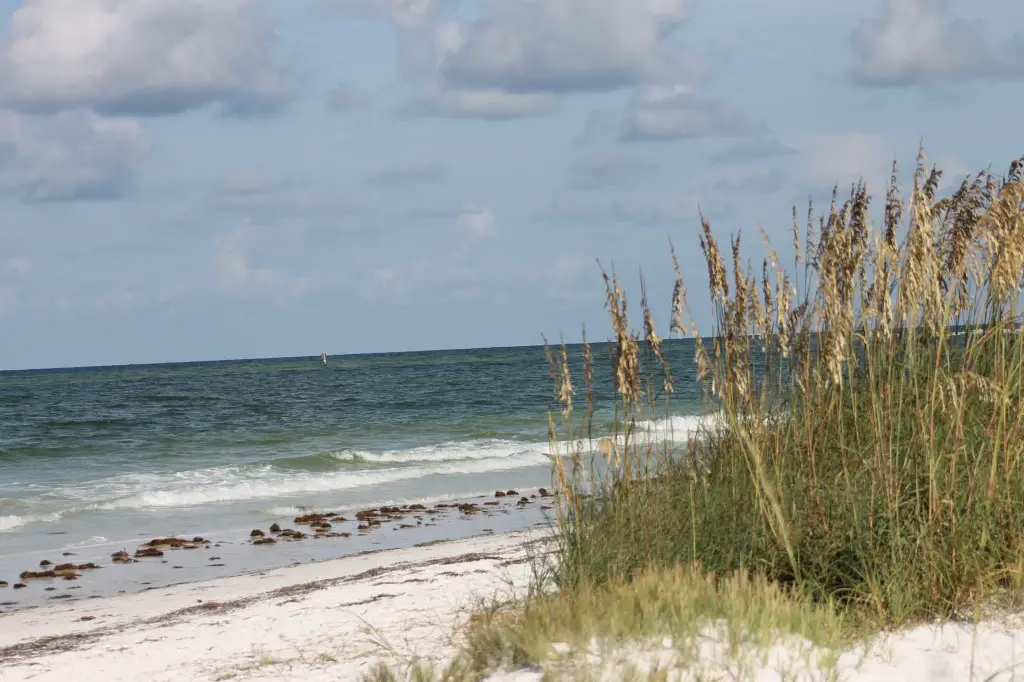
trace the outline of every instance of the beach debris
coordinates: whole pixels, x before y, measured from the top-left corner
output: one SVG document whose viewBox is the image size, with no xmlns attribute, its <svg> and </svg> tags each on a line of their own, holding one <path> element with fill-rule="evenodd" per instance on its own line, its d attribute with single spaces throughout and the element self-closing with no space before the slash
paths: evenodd
<svg viewBox="0 0 1024 682">
<path fill-rule="evenodd" d="M 67 557 L 71 556 L 75 556 L 75 553 L 71 552 L 64 552 L 62 555 L 62 556 Z"/>
<path fill-rule="evenodd" d="M 12 587 L 17 590 L 18 589 L 22 589 L 27 587 L 27 585 L 23 583 L 15 583 Z"/>
<path fill-rule="evenodd" d="M 76 564 L 66 563 L 40 571 L 23 571 L 19 576 L 22 581 L 29 580 L 63 578 L 66 580 L 77 580 L 79 570 L 93 570 L 100 567 L 92 563 L 89 563 L 77 565 Z"/>
<path fill-rule="evenodd" d="M 190 540 L 184 538 L 174 537 L 165 537 L 152 539 L 141 546 L 147 549 L 158 549 L 162 550 L 173 549 L 195 549 L 200 546 L 209 543 L 203 538 L 197 536 Z"/>
<path fill-rule="evenodd" d="M 259 537 L 253 541 L 253 545 L 261 545 L 272 544 L 277 543 L 275 539 L 271 537 Z"/>
<path fill-rule="evenodd" d="M 4 581 L 0 580 L 0 588 L 8 587 L 9 585 L 10 584 L 6 581 Z"/>
<path fill-rule="evenodd" d="M 79 618 L 78 621 L 82 621 L 86 622 L 91 621 L 96 619 L 96 616 L 87 615 Z"/>
<path fill-rule="evenodd" d="M 300 525 L 311 525 L 314 523 L 318 523 L 325 520 L 329 517 L 335 514 L 307 514 L 295 518 L 293 522 Z"/>
<path fill-rule="evenodd" d="M 113 563 L 118 564 L 124 564 L 137 563 L 137 561 L 130 556 L 126 550 L 122 550 L 112 554 L 111 556 Z"/>
<path fill-rule="evenodd" d="M 44 560 L 40 561 L 39 566 L 44 568 L 48 566 L 52 565 L 52 562 L 48 560 Z"/>
<path fill-rule="evenodd" d="M 146 547 L 136 551 L 134 555 L 137 558 L 156 558 L 164 556 L 164 552 L 154 547 Z"/>
</svg>

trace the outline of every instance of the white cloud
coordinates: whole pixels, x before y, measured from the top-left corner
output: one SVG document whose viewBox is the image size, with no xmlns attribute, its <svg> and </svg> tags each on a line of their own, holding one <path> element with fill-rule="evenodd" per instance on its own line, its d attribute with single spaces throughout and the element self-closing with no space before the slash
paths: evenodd
<svg viewBox="0 0 1024 682">
<path fill-rule="evenodd" d="M 363 227 L 351 221 L 355 206 L 336 193 L 297 178 L 271 174 L 254 169 L 243 169 L 223 177 L 214 188 L 207 202 L 207 208 L 220 214 L 234 216 L 249 228 L 265 228 L 280 237 L 281 233 L 289 231 L 295 234 L 351 234 L 361 231 Z M 206 224 L 206 215 L 198 219 L 201 224 Z"/>
<path fill-rule="evenodd" d="M 0 175 L 8 186 L 21 193 L 29 200 L 43 202 L 122 198 L 134 190 L 137 167 L 150 151 L 139 121 L 128 118 L 102 118 L 88 111 L 76 110 L 43 117 L 31 117 L 0 111 Z"/>
<path fill-rule="evenodd" d="M 447 176 L 447 169 L 443 164 L 435 162 L 424 163 L 387 168 L 374 173 L 369 179 L 371 183 L 379 185 L 409 185 L 440 181 Z"/>
<path fill-rule="evenodd" d="M 752 161 L 792 155 L 797 151 L 783 144 L 776 138 L 768 136 L 762 136 L 742 141 L 728 148 L 711 155 L 710 159 L 714 164 Z"/>
<path fill-rule="evenodd" d="M 409 75 L 420 78 L 424 91 L 403 109 L 407 114 L 498 119 L 518 118 L 550 113 L 562 95 L 587 92 L 606 92 L 643 85 L 688 81 L 707 70 L 706 60 L 683 49 L 672 36 L 688 17 L 687 0 L 521 0 L 483 4 L 475 19 L 452 18 L 443 12 L 447 4 L 444 0 L 335 0 L 348 9 L 371 7 L 389 14 L 399 34 L 401 61 Z"/>
<path fill-rule="evenodd" d="M 866 183 L 869 192 L 876 197 L 882 196 L 890 179 L 893 161 L 897 162 L 900 183 L 905 189 L 909 187 L 916 164 L 917 146 L 905 141 L 897 143 L 892 138 L 874 133 L 849 132 L 832 134 L 807 134 L 796 136 L 786 142 L 803 154 L 804 185 L 811 191 L 839 184 L 839 198 L 844 199 L 852 185 L 862 180 Z M 944 189 L 958 183 L 968 171 L 966 165 L 951 155 L 939 153 L 925 161 L 929 168 L 934 164 L 945 172 L 940 187 Z"/>
<path fill-rule="evenodd" d="M 312 289 L 312 281 L 305 277 L 290 277 L 271 268 L 252 266 L 245 244 L 245 232 L 237 229 L 227 234 L 222 235 L 215 240 L 214 276 L 217 289 L 223 295 L 296 298 L 306 295 Z"/>
<path fill-rule="evenodd" d="M 689 86 L 649 87 L 629 105 L 620 133 L 622 139 L 628 141 L 649 141 L 714 137 L 732 137 L 752 134 L 756 131 L 744 114 L 728 102 L 701 97 Z"/>
<path fill-rule="evenodd" d="M 87 107 L 105 114 L 153 115 L 172 114 L 218 102 L 227 112 L 242 113 L 276 107 L 289 94 L 285 74 L 274 56 L 275 36 L 258 0 L 24 0 L 12 16 L 0 46 L 0 101 L 9 107 L 37 113 Z"/>
<path fill-rule="evenodd" d="M 345 84 L 341 83 L 331 90 L 328 94 L 326 103 L 328 110 L 338 113 L 349 111 L 362 107 L 366 104 L 366 98 L 363 93 Z"/>
<path fill-rule="evenodd" d="M 548 204 L 535 212 L 535 218 L 545 222 L 566 225 L 580 225 L 591 227 L 618 225 L 641 226 L 654 226 L 688 224 L 697 218 L 700 210 L 707 216 L 722 216 L 729 206 L 700 194 L 685 194 L 665 199 L 638 197 L 615 197 L 603 202 L 567 200 L 558 196 Z"/>
<path fill-rule="evenodd" d="M 543 277 L 556 286 L 569 286 L 581 284 L 584 280 L 591 285 L 596 285 L 599 281 L 600 273 L 596 258 L 578 253 L 564 253 L 557 256 L 543 267 Z"/>
<path fill-rule="evenodd" d="M 34 265 L 31 260 L 23 256 L 9 258 L 6 264 L 6 270 L 12 273 L 19 278 L 29 276 L 34 270 Z"/>
<path fill-rule="evenodd" d="M 403 106 L 400 112 L 409 117 L 430 117 L 475 118 L 499 120 L 536 116 L 552 112 L 558 101 L 554 96 L 544 93 L 514 93 L 494 88 L 473 90 L 432 87 Z"/>
<path fill-rule="evenodd" d="M 529 0 L 521 2 L 493 3 L 482 18 L 468 24 L 449 24 L 441 28 L 439 50 L 440 72 L 446 83 L 459 87 L 476 88 L 498 87 L 513 92 L 557 92 L 608 91 L 643 83 L 658 82 L 675 77 L 681 65 L 681 55 L 665 38 L 688 17 L 682 0 Z"/>
<path fill-rule="evenodd" d="M 496 216 L 490 209 L 466 205 L 456 219 L 456 229 L 473 240 L 485 239 L 496 236 L 497 232 L 497 223 Z"/>
<path fill-rule="evenodd" d="M 948 0 L 885 0 L 881 15 L 866 19 L 856 28 L 851 37 L 859 62 L 852 71 L 853 80 L 865 85 L 884 86 L 924 85 L 1008 75 L 1016 69 L 1019 75 L 1024 75 L 1024 68 L 1002 61 L 991 48 L 982 29 L 964 20 L 951 16 Z"/>
<path fill-rule="evenodd" d="M 574 161 L 570 169 L 571 174 L 570 185 L 576 189 L 603 189 L 651 173 L 657 169 L 658 165 L 647 159 L 611 151 L 597 152 L 593 151 L 584 154 Z"/>
</svg>

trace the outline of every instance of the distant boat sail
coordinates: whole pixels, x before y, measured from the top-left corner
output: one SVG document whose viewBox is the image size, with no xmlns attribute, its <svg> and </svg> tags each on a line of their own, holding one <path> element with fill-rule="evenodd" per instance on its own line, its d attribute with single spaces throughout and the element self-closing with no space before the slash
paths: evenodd
<svg viewBox="0 0 1024 682">
<path fill-rule="evenodd" d="M 327 356 L 326 352 L 322 352 L 321 356 L 321 360 L 324 365 L 328 364 L 327 363 Z"/>
</svg>

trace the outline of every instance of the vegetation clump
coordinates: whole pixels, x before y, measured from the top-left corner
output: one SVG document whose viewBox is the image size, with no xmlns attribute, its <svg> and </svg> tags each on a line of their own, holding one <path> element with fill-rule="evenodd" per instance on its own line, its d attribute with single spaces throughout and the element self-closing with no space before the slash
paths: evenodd
<svg viewBox="0 0 1024 682">
<path fill-rule="evenodd" d="M 986 172 L 966 178 L 949 197 L 937 197 L 942 171 L 925 169 L 921 154 L 908 201 L 902 197 L 894 164 L 879 230 L 868 217 L 872 197 L 861 183 L 839 204 L 836 189 L 828 213 L 815 224 L 811 207 L 804 231 L 793 218 L 794 278 L 787 273 L 769 246 L 758 276 L 741 262 L 739 235 L 732 239 L 729 266 L 706 220 L 701 219 L 700 245 L 706 262 L 714 321 L 711 337 L 701 337 L 689 314 L 684 283 L 673 251 L 676 279 L 671 308 L 671 331 L 691 338 L 707 408 L 716 412 L 716 426 L 691 435 L 683 449 L 642 436 L 657 416 L 671 414 L 673 379 L 642 288 L 642 332 L 630 330 L 626 298 L 614 273 L 605 276 L 614 340 L 612 350 L 616 420 L 620 425 L 596 477 L 586 475 L 578 451 L 556 461 L 560 495 L 558 584 L 561 589 L 620 581 L 648 569 L 697 562 L 715 575 L 747 570 L 809 599 L 857 609 L 891 625 L 962 614 L 984 596 L 1010 595 L 1024 577 L 1024 410 L 1024 360 L 1018 312 L 1024 264 L 1024 158 L 1014 161 L 1004 179 Z M 590 427 L 573 428 L 573 386 L 564 345 L 560 358 L 550 353 L 560 413 L 550 419 L 552 442 L 558 446 L 559 425 L 575 443 Z M 590 347 L 583 346 L 587 403 L 592 405 Z"/>
<path fill-rule="evenodd" d="M 693 321 L 675 249 L 671 253 L 676 275 L 669 317 L 672 341 L 660 338 L 641 275 L 641 330 L 632 328 L 626 295 L 614 271 L 604 275 L 612 332 L 609 348 L 612 396 L 600 395 L 592 346 L 583 337 L 582 358 L 571 358 L 567 345 L 547 349 L 555 388 L 548 426 L 555 471 L 556 546 L 526 601 L 478 612 L 467 628 L 468 644 L 441 678 L 474 680 L 497 668 L 551 662 L 553 643 L 582 651 L 603 638 L 623 642 L 670 636 L 682 652 L 707 623 L 724 623 L 733 644 L 795 635 L 831 650 L 877 629 L 980 614 L 982 608 L 1020 605 L 1024 579 L 1024 358 L 1019 311 L 1024 263 L 1024 157 L 1013 162 L 1004 178 L 985 171 L 966 178 L 949 196 L 938 196 L 942 171 L 926 167 L 920 154 L 908 198 L 903 196 L 895 163 L 877 224 L 870 219 L 872 198 L 861 183 L 840 203 L 836 187 L 827 213 L 818 218 L 810 205 L 804 227 L 793 209 L 793 267 L 788 272 L 769 243 L 757 269 L 743 259 L 739 234 L 724 253 L 703 215 L 698 236 L 707 270 L 713 326 L 704 336 Z M 691 343 L 706 421 L 679 441 L 663 437 L 677 389 L 668 348 Z M 598 403 L 614 404 L 611 434 L 595 419 Z"/>
</svg>

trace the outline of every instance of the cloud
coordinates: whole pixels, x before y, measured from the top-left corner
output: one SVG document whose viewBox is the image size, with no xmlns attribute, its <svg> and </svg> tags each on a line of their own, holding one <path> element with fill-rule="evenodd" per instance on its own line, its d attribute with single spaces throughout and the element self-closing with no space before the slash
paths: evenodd
<svg viewBox="0 0 1024 682">
<path fill-rule="evenodd" d="M 135 189 L 137 167 L 149 153 L 149 145 L 138 121 L 128 118 L 102 118 L 88 111 L 78 110 L 40 117 L 29 117 L 7 112 L 0 112 L 0 176 L 9 187 L 32 202 L 63 202 L 81 200 L 104 200 L 124 198 Z"/>
<path fill-rule="evenodd" d="M 585 154 L 573 162 L 570 169 L 570 186 L 576 189 L 588 190 L 608 188 L 651 173 L 658 168 L 657 164 L 647 159 L 613 152 L 598 153 L 593 152 Z"/>
<path fill-rule="evenodd" d="M 620 138 L 624 141 L 634 142 L 715 137 L 734 137 L 754 134 L 755 129 L 743 113 L 725 101 L 705 98 L 695 93 L 692 88 L 685 86 L 648 88 L 630 104 L 620 130 Z"/>
<path fill-rule="evenodd" d="M 709 160 L 717 164 L 748 161 L 765 159 L 796 154 L 796 150 L 784 144 L 774 137 L 757 137 L 749 140 L 745 140 L 726 149 L 711 155 Z"/>
<path fill-rule="evenodd" d="M 721 191 L 733 193 L 773 194 L 786 187 L 787 177 L 779 168 L 772 168 L 767 170 L 736 178 L 726 178 L 716 183 L 715 188 Z"/>
<path fill-rule="evenodd" d="M 214 192 L 216 196 L 225 202 L 221 205 L 230 205 L 233 200 L 262 196 L 280 191 L 288 187 L 289 183 L 287 179 L 268 175 L 260 171 L 248 169 L 232 173 L 224 177 L 218 182 Z"/>
<path fill-rule="evenodd" d="M 897 143 L 882 134 L 857 132 L 823 134 L 803 134 L 788 141 L 803 154 L 803 178 L 808 189 L 822 195 L 830 193 L 833 185 L 838 184 L 840 197 L 848 193 L 851 186 L 863 180 L 872 194 L 879 196 L 884 192 L 891 175 L 893 160 L 897 161 L 901 172 L 900 182 L 906 187 L 914 167 L 917 149 L 915 145 L 904 142 Z M 967 166 L 955 157 L 940 153 L 934 159 L 926 160 L 929 167 L 933 163 L 946 172 L 939 187 L 946 188 L 960 181 L 956 176 L 967 173 Z"/>
<path fill-rule="evenodd" d="M 683 64 L 682 56 L 666 38 L 687 19 L 683 0 L 547 0 L 543 2 L 493 3 L 484 16 L 470 23 L 450 23 L 439 28 L 440 75 L 447 85 L 466 88 L 497 88 L 519 93 L 610 91 L 645 83 L 660 82 L 675 77 Z"/>
<path fill-rule="evenodd" d="M 369 183 L 380 185 L 405 185 L 426 183 L 439 181 L 445 178 L 448 173 L 447 169 L 443 164 L 434 162 L 407 166 L 384 169 L 370 176 Z"/>
<path fill-rule="evenodd" d="M 472 240 L 480 240 L 497 236 L 497 222 L 496 217 L 492 210 L 472 205 L 465 205 L 456 219 L 456 229 Z"/>
<path fill-rule="evenodd" d="M 4 270 L 11 273 L 16 277 L 21 278 L 26 277 L 34 271 L 34 265 L 32 261 L 23 256 L 17 256 L 8 259 L 4 266 Z"/>
<path fill-rule="evenodd" d="M 504 120 L 537 116 L 549 113 L 555 109 L 557 98 L 548 94 L 511 93 L 500 89 L 460 90 L 433 87 L 420 94 L 399 108 L 400 115 L 407 118 L 443 117 L 448 118 L 476 118 L 494 120 Z"/>
<path fill-rule="evenodd" d="M 541 221 L 565 225 L 604 226 L 657 226 L 687 224 L 696 219 L 700 210 L 708 217 L 725 215 L 728 207 L 720 201 L 714 201 L 701 195 L 693 194 L 667 199 L 613 198 L 603 202 L 566 200 L 558 197 L 546 206 L 534 212 L 534 218 Z"/>
<path fill-rule="evenodd" d="M 342 83 L 333 88 L 327 95 L 326 106 L 328 110 L 336 113 L 340 113 L 363 107 L 366 103 L 366 98 L 361 92 L 353 88 Z"/>
<path fill-rule="evenodd" d="M 489 119 L 512 119 L 551 113 L 562 96 L 575 93 L 608 92 L 644 85 L 669 83 L 692 78 L 708 69 L 706 60 L 681 48 L 671 37 L 687 19 L 686 0 L 532 0 L 484 4 L 473 18 L 452 17 L 444 10 L 458 3 L 441 0 L 335 0 L 334 6 L 348 13 L 383 12 L 389 15 L 399 35 L 400 62 L 408 75 L 420 81 L 421 93 L 401 109 L 406 116 L 469 117 Z"/>
<path fill-rule="evenodd" d="M 1016 59 L 1006 60 L 1003 54 L 1013 55 L 1013 49 L 994 51 L 989 44 L 981 27 L 950 15 L 949 0 L 885 0 L 880 16 L 864 19 L 851 35 L 852 46 L 860 59 L 850 74 L 854 82 L 864 86 L 897 87 L 971 81 L 976 79 L 1024 76 L 1024 52 L 1017 52 Z"/>
<path fill-rule="evenodd" d="M 36 114 L 85 107 L 106 115 L 167 115 L 218 103 L 226 114 L 240 115 L 274 110 L 290 95 L 285 70 L 275 61 L 275 34 L 264 13 L 262 0 L 219 0 L 215 3 L 190 0 L 24 0 L 12 16 L 0 46 L 0 101 L 8 107 Z"/>
<path fill-rule="evenodd" d="M 255 266 L 251 263 L 245 241 L 246 237 L 244 231 L 237 229 L 215 238 L 213 268 L 214 282 L 218 293 L 225 295 L 245 297 L 273 297 L 296 298 L 303 297 L 311 291 L 313 281 L 306 277 L 290 277 L 271 268 Z"/>
<path fill-rule="evenodd" d="M 247 228 L 270 228 L 276 232 L 287 231 L 302 234 L 316 233 L 328 235 L 355 234 L 364 230 L 363 226 L 351 220 L 357 207 L 335 193 L 326 191 L 298 178 L 274 175 L 257 170 L 245 169 L 225 176 L 217 183 L 206 202 L 207 209 L 217 213 L 237 217 Z M 208 222 L 201 217 L 195 221 L 202 225 Z"/>
</svg>

